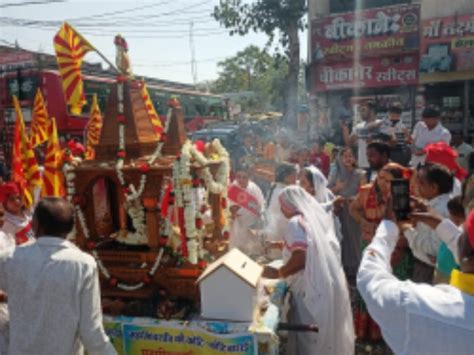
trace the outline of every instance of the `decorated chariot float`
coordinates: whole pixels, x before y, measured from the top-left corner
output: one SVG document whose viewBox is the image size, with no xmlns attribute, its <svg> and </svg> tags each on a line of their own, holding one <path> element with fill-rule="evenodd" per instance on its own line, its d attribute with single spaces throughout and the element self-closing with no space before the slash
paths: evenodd
<svg viewBox="0 0 474 355">
<path fill-rule="evenodd" d="M 81 161 L 66 159 L 63 169 L 68 200 L 73 203 L 76 215 L 76 224 L 73 238 L 76 244 L 94 257 L 98 265 L 106 330 L 120 354 L 238 354 L 273 353 L 277 351 L 277 339 L 273 332 L 277 324 L 278 312 L 267 304 L 264 309 L 272 309 L 266 326 L 263 321 L 265 312 L 253 312 L 261 307 L 254 301 L 259 294 L 260 267 L 237 250 L 226 256 L 229 222 L 227 195 L 230 167 L 228 153 L 218 140 L 196 144 L 187 139 L 183 119 L 183 111 L 177 98 L 170 100 L 168 112 L 165 122 L 160 121 L 149 97 L 143 89 L 144 83 L 132 76 L 125 39 L 117 35 L 117 77 L 109 95 L 99 139 L 94 148 L 93 158 Z M 222 275 L 220 270 L 227 270 L 230 276 L 225 280 L 235 279 L 227 289 L 216 288 Z M 234 308 L 233 314 L 238 314 L 239 306 L 252 316 L 236 321 L 235 317 L 226 317 L 229 308 Z M 201 304 L 206 304 L 207 309 L 217 321 L 201 315 Z M 212 300 L 221 307 L 222 313 L 216 312 Z M 241 299 L 232 297 L 241 294 L 251 298 Z"/>
</svg>

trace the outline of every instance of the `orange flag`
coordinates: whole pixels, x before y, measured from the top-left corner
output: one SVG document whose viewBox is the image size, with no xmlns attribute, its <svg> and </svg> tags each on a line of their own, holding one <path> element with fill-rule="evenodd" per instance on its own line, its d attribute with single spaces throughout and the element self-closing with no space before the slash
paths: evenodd
<svg viewBox="0 0 474 355">
<path fill-rule="evenodd" d="M 32 146 L 35 147 L 43 143 L 47 140 L 47 136 L 48 122 L 49 119 L 45 104 L 44 99 L 39 88 L 38 89 L 35 98 L 33 111 L 32 114 L 32 120 L 30 130 L 30 138 Z"/>
<path fill-rule="evenodd" d="M 30 207 L 34 202 L 34 190 L 41 187 L 41 176 L 34 152 L 26 131 L 21 109 L 17 98 L 14 95 L 13 99 L 16 115 L 16 120 L 14 132 L 12 172 L 12 180 L 17 183 L 20 188 L 23 195 L 24 202 L 26 207 Z"/>
<path fill-rule="evenodd" d="M 65 195 L 64 178 L 61 169 L 61 157 L 62 153 L 58 138 L 58 136 L 55 117 L 51 117 L 48 127 L 48 138 L 45 157 L 43 180 L 43 185 L 42 196 L 54 196 L 61 197 Z"/>
<path fill-rule="evenodd" d="M 86 148 L 85 159 L 89 160 L 95 158 L 95 152 L 94 147 L 99 143 L 102 126 L 102 117 L 101 113 L 100 108 L 97 101 L 97 95 L 93 95 L 93 101 L 91 107 L 89 121 L 86 128 Z"/>
<path fill-rule="evenodd" d="M 153 125 L 158 136 L 160 136 L 163 131 L 163 129 L 161 121 L 155 109 L 148 92 L 146 85 L 144 81 L 142 81 L 142 97 L 145 102 L 145 106 L 149 117 Z"/>
<path fill-rule="evenodd" d="M 67 104 L 71 106 L 71 113 L 74 115 L 80 115 L 83 107 L 86 103 L 83 88 L 83 84 L 81 70 L 81 66 L 84 56 L 90 51 L 95 51 L 94 47 L 85 39 L 71 26 L 65 22 L 60 29 L 54 38 L 54 45 L 60 73 L 62 77 L 62 84 Z"/>
</svg>

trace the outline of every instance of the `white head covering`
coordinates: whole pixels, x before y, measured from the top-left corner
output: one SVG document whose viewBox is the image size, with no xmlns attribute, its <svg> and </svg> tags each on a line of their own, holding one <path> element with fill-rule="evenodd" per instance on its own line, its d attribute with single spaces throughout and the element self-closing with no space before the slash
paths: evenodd
<svg viewBox="0 0 474 355">
<path fill-rule="evenodd" d="M 334 195 L 331 190 L 328 189 L 328 180 L 320 170 L 312 165 L 304 168 L 312 174 L 312 178 L 315 191 L 315 197 L 318 203 L 325 204 L 330 202 L 334 199 Z"/>
<path fill-rule="evenodd" d="M 317 347 L 314 351 L 315 354 L 336 354 L 340 355 L 353 354 L 355 340 L 352 315 L 348 290 L 345 276 L 341 265 L 339 244 L 336 238 L 331 218 L 316 201 L 312 196 L 299 186 L 288 186 L 280 193 L 280 202 L 292 211 L 299 212 L 302 216 L 302 225 L 307 235 L 308 243 L 304 274 L 304 303 L 319 327 Z"/>
</svg>

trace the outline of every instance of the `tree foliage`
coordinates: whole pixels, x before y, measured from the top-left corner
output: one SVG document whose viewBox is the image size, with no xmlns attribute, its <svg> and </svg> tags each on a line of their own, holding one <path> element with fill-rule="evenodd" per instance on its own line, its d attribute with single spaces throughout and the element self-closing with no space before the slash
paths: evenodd
<svg viewBox="0 0 474 355">
<path fill-rule="evenodd" d="M 298 78 L 300 70 L 300 59 L 298 31 L 303 29 L 305 25 L 304 20 L 304 15 L 307 9 L 305 0 L 259 0 L 255 2 L 249 2 L 241 0 L 220 0 L 219 5 L 214 8 L 213 16 L 222 25 L 229 30 L 230 35 L 245 35 L 252 31 L 265 33 L 269 38 L 269 44 L 273 42 L 276 36 L 278 36 L 286 57 L 288 71 L 286 83 L 286 91 L 282 98 L 285 103 L 285 111 L 289 121 L 296 119 L 296 115 L 298 108 Z"/>
<path fill-rule="evenodd" d="M 305 26 L 303 15 L 307 12 L 306 0 L 261 0 L 251 3 L 247 3 L 240 0 L 221 0 L 220 5 L 215 7 L 213 15 L 216 20 L 220 22 L 223 26 L 230 29 L 230 35 L 247 35 L 250 31 L 259 32 L 263 32 L 269 36 L 269 42 L 273 42 L 277 31 L 280 35 L 280 41 L 284 48 L 287 48 L 289 43 L 288 29 L 296 23 L 298 29 L 303 30 Z"/>
<path fill-rule="evenodd" d="M 284 96 L 285 85 L 285 81 L 288 71 L 288 62 L 280 57 L 270 55 L 266 50 L 258 48 L 257 46 L 252 45 L 238 52 L 232 57 L 226 59 L 218 63 L 219 71 L 219 76 L 212 86 L 213 93 L 247 93 L 234 100 L 241 104 L 246 111 L 281 110 L 282 106 L 281 97 Z"/>
</svg>

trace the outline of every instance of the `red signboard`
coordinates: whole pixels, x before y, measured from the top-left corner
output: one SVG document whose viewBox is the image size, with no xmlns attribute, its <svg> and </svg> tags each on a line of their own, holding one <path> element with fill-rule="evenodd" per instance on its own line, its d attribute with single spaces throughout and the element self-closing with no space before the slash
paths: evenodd
<svg viewBox="0 0 474 355">
<path fill-rule="evenodd" d="M 25 69 L 34 66 L 34 62 L 35 63 L 33 54 L 29 52 L 13 52 L 9 53 L 0 53 L 0 70 L 5 71 L 12 71 L 18 69 Z"/>
<path fill-rule="evenodd" d="M 400 52 L 419 52 L 419 29 L 420 5 L 400 5 L 366 10 L 328 16 L 322 19 L 312 21 L 312 61 L 352 60 L 356 58 L 400 54 Z"/>
<path fill-rule="evenodd" d="M 369 58 L 364 59 L 359 62 L 338 62 L 325 64 L 321 63 L 314 64 L 313 78 L 316 91 L 322 91 L 338 89 L 366 88 L 389 87 L 407 85 L 416 85 L 418 82 L 418 54 L 400 56 L 398 57 Z"/>
<path fill-rule="evenodd" d="M 12 52 L 8 53 L 4 53 L 0 54 L 0 65 L 15 63 L 24 62 L 31 62 L 35 59 L 34 58 L 33 54 L 29 52 Z"/>
<path fill-rule="evenodd" d="M 463 15 L 446 17 L 424 20 L 422 24 L 422 33 L 420 67 L 420 72 L 424 73 L 461 71 L 474 70 L 474 14 Z"/>
</svg>

